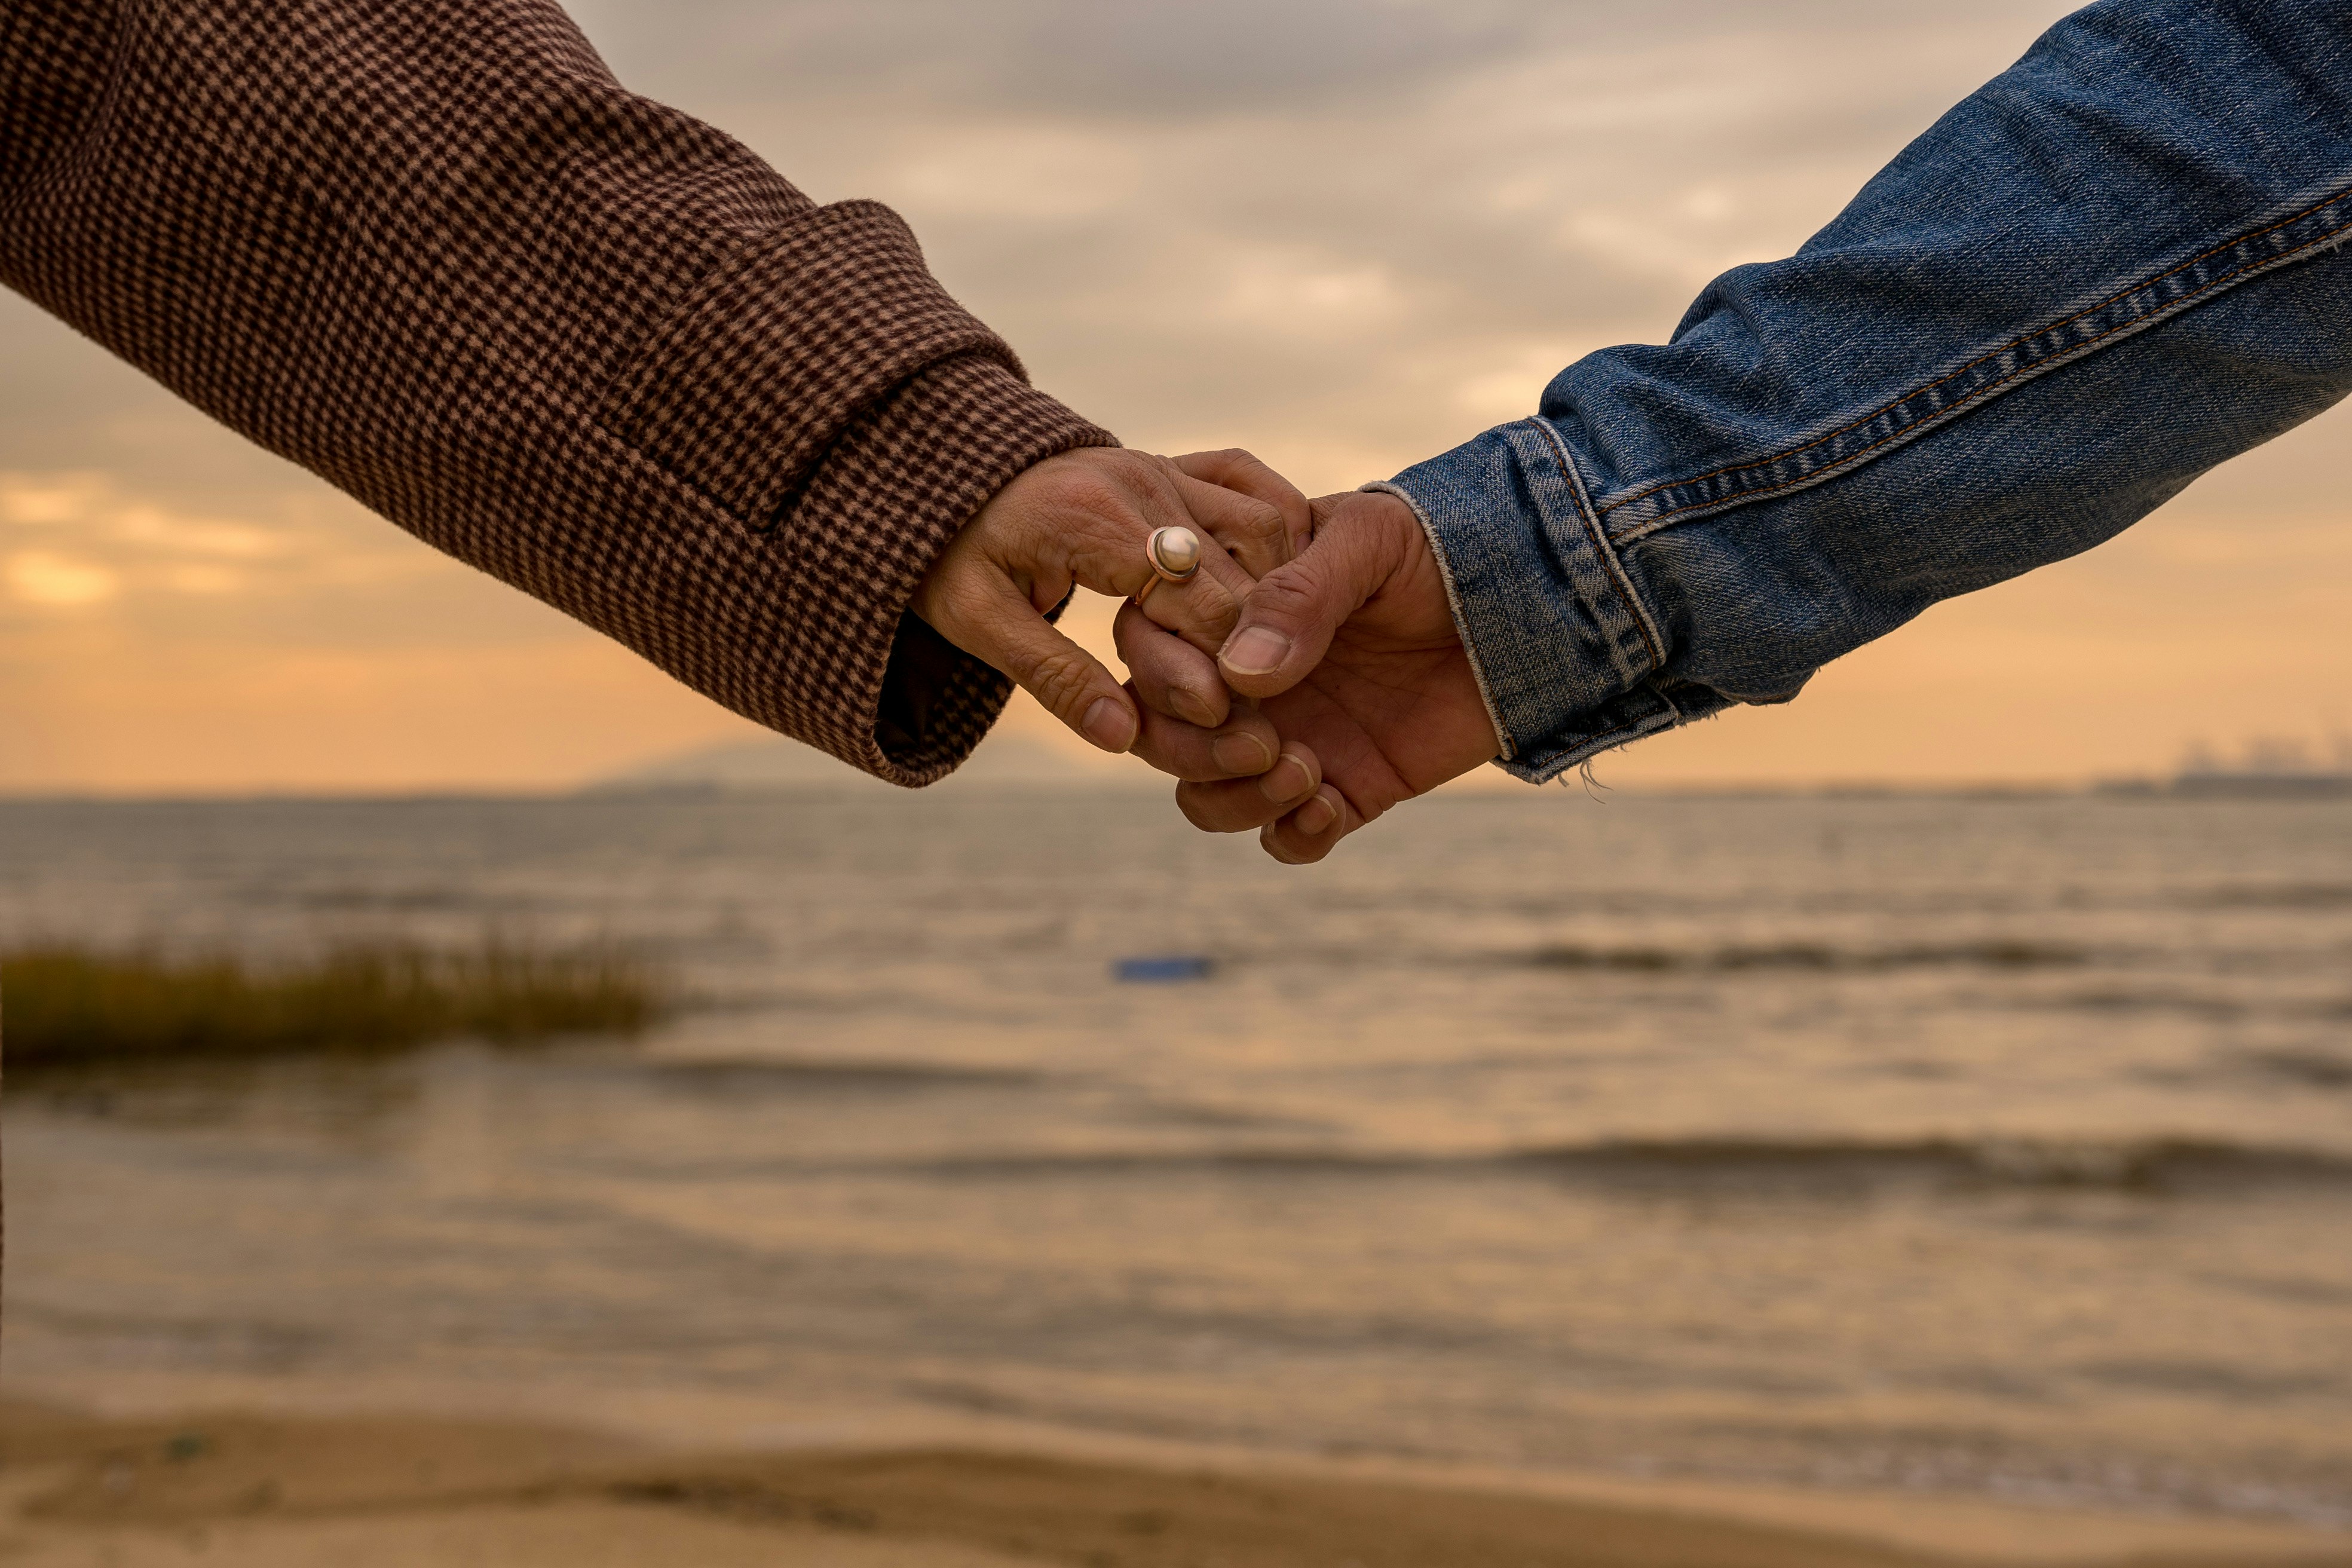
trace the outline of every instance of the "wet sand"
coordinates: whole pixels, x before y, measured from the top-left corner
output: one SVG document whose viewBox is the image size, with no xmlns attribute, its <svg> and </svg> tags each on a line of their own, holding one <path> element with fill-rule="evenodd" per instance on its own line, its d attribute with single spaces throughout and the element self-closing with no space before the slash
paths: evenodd
<svg viewBox="0 0 2352 1568">
<path fill-rule="evenodd" d="M 399 1416 L 331 1418 L 194 1414 L 172 1419 L 102 1419 L 20 1402 L 0 1405 L 0 1561 L 45 1568 L 230 1562 L 258 1568 L 333 1562 L 346 1568 L 557 1568 L 650 1563 L 810 1568 L 1953 1568 L 1953 1564 L 2352 1564 L 2352 1537 L 2226 1521 L 2095 1516 L 1918 1499 L 1581 1481 L 1466 1484 L 1298 1460 L 1138 1461 L 981 1448 L 693 1454 L 560 1427 Z"/>
</svg>

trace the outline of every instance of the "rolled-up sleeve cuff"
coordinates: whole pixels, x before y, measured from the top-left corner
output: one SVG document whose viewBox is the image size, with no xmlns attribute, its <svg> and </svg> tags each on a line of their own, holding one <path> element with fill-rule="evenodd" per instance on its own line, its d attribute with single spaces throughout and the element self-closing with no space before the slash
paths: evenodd
<svg viewBox="0 0 2352 1568">
<path fill-rule="evenodd" d="M 1558 428 L 1539 417 L 1498 427 L 1372 488 L 1398 495 L 1416 510 L 1444 571 L 1455 618 L 1505 749 L 1497 765 L 1529 782 L 1545 783 L 1597 753 L 1683 721 L 1685 716 L 1655 679 L 1664 662 L 1664 646 L 1654 623 L 1588 506 L 1573 461 Z"/>
</svg>

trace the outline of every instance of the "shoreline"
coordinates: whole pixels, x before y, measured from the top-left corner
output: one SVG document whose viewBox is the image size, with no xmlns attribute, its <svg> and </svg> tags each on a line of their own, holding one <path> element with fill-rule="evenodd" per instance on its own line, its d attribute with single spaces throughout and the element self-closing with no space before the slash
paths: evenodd
<svg viewBox="0 0 2352 1568">
<path fill-rule="evenodd" d="M 551 1423 L 394 1413 L 238 1413 L 226 1407 L 109 1416 L 12 1396 L 0 1402 L 0 1553 L 34 1567 L 102 1560 L 125 1568 L 222 1559 L 264 1567 L 329 1560 L 381 1568 L 478 1560 L 525 1568 L 668 1562 L 813 1564 L 813 1568 L 1012 1568 L 1018 1564 L 1081 1564 L 1090 1568 L 1263 1568 L 1355 1563 L 1362 1568 L 1708 1564 L 1710 1568 L 1985 1568 L 2137 1563 L 2182 1568 L 2352 1564 L 2352 1533 L 2216 1518 L 2147 1516 L 1938 1496 L 1627 1479 L 1269 1454 L 981 1423 L 820 1441 L 686 1445 Z"/>
</svg>

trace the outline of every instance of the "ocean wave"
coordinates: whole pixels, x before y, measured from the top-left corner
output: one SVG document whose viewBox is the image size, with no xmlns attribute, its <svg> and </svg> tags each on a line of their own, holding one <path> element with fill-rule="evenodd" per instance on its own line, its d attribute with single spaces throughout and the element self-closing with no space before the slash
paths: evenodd
<svg viewBox="0 0 2352 1568">
<path fill-rule="evenodd" d="M 1848 948 L 1811 942 L 1724 946 L 1696 951 L 1657 947 L 1597 948 L 1565 944 L 1538 950 L 1527 960 L 1535 966 L 1567 970 L 1641 973 L 1732 973 L 1756 971 L 1880 973 L 1912 968 L 1971 968 L 2007 971 L 2083 966 L 2093 955 L 2076 947 L 2011 938 L 1971 942 L 1903 945 L 1879 948 Z"/>
<path fill-rule="evenodd" d="M 1659 1140 L 1613 1140 L 1462 1154 L 1276 1147 L 1209 1151 L 1091 1151 L 961 1156 L 921 1164 L 926 1173 L 960 1177 L 1212 1173 L 1277 1176 L 1418 1176 L 1532 1174 L 1615 1187 L 1650 1189 L 1735 1187 L 1743 1192 L 1845 1191 L 1921 1184 L 1958 1190 L 2010 1188 L 2101 1190 L 2157 1195 L 2278 1186 L 2352 1185 L 2352 1154 L 2187 1138 L 2077 1139 L 2027 1137 L 1783 1140 L 1725 1137 Z"/>
<path fill-rule="evenodd" d="M 2273 991 L 2261 994 L 2219 994 L 2152 985 L 2137 988 L 2109 985 L 2014 996 L 2006 1003 L 2010 1007 L 2116 1015 L 2170 1015 L 2191 1017 L 2213 1024 L 2227 1024 L 2252 1018 L 2333 1023 L 2352 1017 L 2352 1002 L 2283 996 Z M 2332 1068 L 2326 1058 L 2314 1058 L 2312 1069 L 2315 1074 L 2332 1074 L 2352 1069 Z M 2274 1063 L 2284 1076 L 2294 1076 L 2294 1065 L 2285 1059 L 2294 1053 L 2283 1053 Z M 2312 1077 L 2308 1081 L 2330 1084 L 2342 1081 L 2339 1076 Z M 2246 1059 L 2262 1059 L 2258 1052 Z"/>
<path fill-rule="evenodd" d="M 2191 908 L 2306 910 L 2352 909 L 2352 886 L 2335 884 L 2255 884 L 2218 887 L 2200 890 L 2183 898 L 2182 902 Z"/>
<path fill-rule="evenodd" d="M 1738 1138 L 1612 1142 L 1527 1152 L 1515 1158 L 1544 1167 L 1619 1173 L 1844 1180 L 1927 1177 L 1970 1185 L 2091 1188 L 2156 1193 L 2249 1184 L 2352 1184 L 2352 1157 L 2320 1151 L 2189 1138 L 2111 1139 L 1989 1136 L 1893 1140 L 1752 1140 Z"/>
<path fill-rule="evenodd" d="M 909 1060 L 861 1060 L 847 1058 L 753 1058 L 657 1060 L 643 1064 L 643 1069 L 663 1087 L 688 1092 L 729 1094 L 832 1089 L 914 1089 L 958 1087 L 1019 1087 L 1041 1082 L 1044 1075 L 1025 1069 Z"/>
<path fill-rule="evenodd" d="M 2282 1048 L 2242 1053 L 2237 1060 L 2256 1071 L 2311 1088 L 2337 1089 L 2352 1088 L 2352 1056 L 2315 1051 Z"/>
</svg>

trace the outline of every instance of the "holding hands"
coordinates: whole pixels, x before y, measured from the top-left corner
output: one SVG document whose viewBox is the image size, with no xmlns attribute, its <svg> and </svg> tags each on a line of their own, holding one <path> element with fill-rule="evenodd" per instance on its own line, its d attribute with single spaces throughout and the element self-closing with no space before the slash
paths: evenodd
<svg viewBox="0 0 2352 1568">
<path fill-rule="evenodd" d="M 1150 595 L 1151 625 L 1200 650 L 1213 651 L 1227 637 L 1255 579 L 1288 560 L 1309 527 L 1307 504 L 1286 482 L 1241 453 L 1233 466 L 1203 467 L 1229 482 L 1195 477 L 1184 463 L 1118 448 L 1086 447 L 1048 458 L 1017 475 L 963 527 L 919 586 L 911 606 L 935 631 L 1011 678 L 1072 730 L 1103 751 L 1127 752 L 1136 745 L 1144 721 L 1132 697 L 1097 659 L 1048 622 L 1076 587 L 1128 598 L 1160 582 L 1145 549 L 1154 531 L 1184 527 L 1202 540 L 1201 563 L 1188 580 Z M 1223 722 L 1227 710 L 1220 686 L 1190 710 L 1193 721 L 1211 727 Z"/>
<path fill-rule="evenodd" d="M 1213 833 L 1258 829 L 1266 852 L 1289 864 L 1318 861 L 1356 827 L 1497 755 L 1501 748 L 1452 614 L 1440 565 L 1412 510 L 1394 494 L 1351 491 L 1310 501 L 1245 451 L 1202 453 L 1170 459 L 1093 447 L 1043 461 L 1014 479 L 965 527 L 923 583 L 913 607 L 942 635 L 1013 678 L 1065 723 L 1104 751 L 1129 751 L 1177 779 L 1176 803 L 1193 825 Z M 1126 685 L 1045 618 L 1077 585 L 1128 598 L 1114 625 L 1118 651 L 1132 674 Z M 1149 550 L 1158 529 L 1186 528 L 1200 540 L 1199 567 L 1187 576 L 1155 571 Z"/>
</svg>

